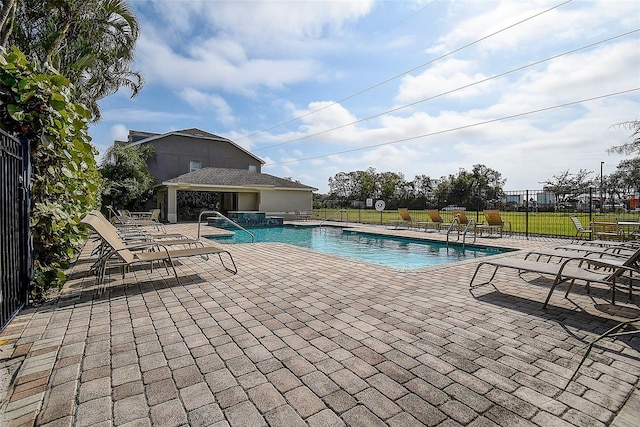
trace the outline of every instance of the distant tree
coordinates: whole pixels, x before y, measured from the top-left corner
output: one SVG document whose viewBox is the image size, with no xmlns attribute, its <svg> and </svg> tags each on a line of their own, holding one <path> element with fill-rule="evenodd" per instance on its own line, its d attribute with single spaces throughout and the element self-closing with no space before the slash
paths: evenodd
<svg viewBox="0 0 640 427">
<path fill-rule="evenodd" d="M 614 194 L 619 196 L 619 198 L 625 198 L 630 194 L 640 188 L 640 156 L 630 159 L 622 160 L 617 167 L 616 171 L 608 176 L 606 188 L 610 194 Z"/>
<path fill-rule="evenodd" d="M 341 201 L 344 206 L 348 206 L 351 201 L 363 201 L 369 198 L 378 197 L 379 192 L 379 175 L 374 168 L 369 167 L 366 171 L 340 172 L 333 177 L 329 179 L 330 196 Z"/>
<path fill-rule="evenodd" d="M 473 180 L 472 186 L 474 193 L 475 193 L 481 196 L 482 200 L 489 200 L 496 201 L 502 199 L 504 195 L 503 188 L 507 179 L 503 179 L 501 173 L 484 165 L 478 164 L 473 166 L 472 172 Z"/>
<path fill-rule="evenodd" d="M 441 205 L 451 204 L 465 207 L 470 209 L 483 208 L 487 200 L 498 200 L 502 198 L 504 194 L 503 187 L 506 181 L 499 172 L 481 164 L 476 164 L 473 168 L 471 172 L 461 168 L 456 175 L 452 174 L 446 177 L 442 177 L 439 181 L 435 191 L 437 198 Z"/>
<path fill-rule="evenodd" d="M 418 205 L 423 206 L 427 206 L 429 202 L 431 202 L 435 194 L 434 192 L 435 188 L 435 181 L 427 175 L 416 175 L 412 183 L 414 194 L 415 201 Z"/>
<path fill-rule="evenodd" d="M 619 127 L 623 127 L 632 130 L 632 133 L 629 138 L 631 140 L 621 145 L 612 147 L 607 151 L 610 152 L 624 154 L 634 154 L 640 155 L 640 123 L 639 119 L 634 121 L 630 121 L 619 123 L 613 126 Z"/>
<path fill-rule="evenodd" d="M 350 199 L 353 193 L 354 186 L 353 175 L 350 173 L 342 172 L 338 172 L 334 177 L 330 177 L 328 181 L 329 189 L 330 192 L 329 196 L 341 202 L 345 202 Z"/>
<path fill-rule="evenodd" d="M 365 171 L 357 171 L 354 177 L 356 187 L 354 190 L 354 200 L 365 200 L 368 198 L 376 198 L 380 191 L 380 184 L 378 178 L 378 174 L 375 168 L 370 167 Z"/>
<path fill-rule="evenodd" d="M 135 146 L 123 144 L 115 144 L 106 151 L 99 169 L 104 181 L 104 185 L 102 195 L 103 205 L 111 205 L 115 208 L 131 208 L 134 202 L 142 202 L 155 183 L 154 177 L 149 173 L 146 160 L 155 154 L 153 146 L 144 144 Z"/>
<path fill-rule="evenodd" d="M 541 182 L 545 187 L 546 190 L 552 192 L 555 196 L 556 200 L 556 204 L 563 201 L 575 198 L 581 194 L 588 193 L 590 188 L 594 186 L 594 180 L 588 176 L 594 172 L 581 169 L 578 173 L 572 174 L 568 169 L 558 175 L 554 175 L 551 179 Z"/>
<path fill-rule="evenodd" d="M 408 207 L 412 209 L 423 209 L 428 206 L 435 207 L 439 204 L 458 204 L 464 206 L 473 207 L 477 206 L 478 197 L 491 200 L 500 198 L 503 194 L 502 188 L 505 182 L 500 173 L 483 165 L 474 165 L 472 172 L 461 169 L 457 175 L 451 175 L 435 180 L 426 175 L 418 175 L 411 181 L 407 181 L 401 172 L 376 172 L 375 168 L 370 167 L 365 171 L 341 172 L 329 179 L 330 197 L 343 201 L 347 205 L 352 201 L 362 201 L 368 198 L 380 198 L 386 201 L 388 207 Z"/>
<path fill-rule="evenodd" d="M 387 172 L 383 172 L 378 175 L 380 186 L 380 197 L 384 200 L 388 201 L 388 205 L 398 207 L 399 204 L 407 204 L 402 202 L 404 195 L 402 191 L 405 181 L 403 173 Z"/>
<path fill-rule="evenodd" d="M 625 198 L 631 193 L 640 190 L 640 121 L 637 120 L 620 123 L 614 126 L 629 128 L 632 132 L 629 138 L 629 141 L 621 145 L 612 147 L 607 151 L 617 153 L 635 156 L 621 161 L 618 166 L 616 172 L 611 175 L 609 188 L 610 194 L 618 194 L 621 198 Z"/>
<path fill-rule="evenodd" d="M 439 208 L 453 203 L 450 198 L 450 196 L 452 193 L 452 185 L 453 175 L 441 177 L 437 182 L 434 192 L 434 196 L 436 200 L 437 206 L 433 206 Z"/>
</svg>

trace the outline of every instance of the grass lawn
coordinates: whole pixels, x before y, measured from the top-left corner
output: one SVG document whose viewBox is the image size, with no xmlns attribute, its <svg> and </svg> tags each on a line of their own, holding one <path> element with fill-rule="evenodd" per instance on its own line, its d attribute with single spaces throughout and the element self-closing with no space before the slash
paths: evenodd
<svg viewBox="0 0 640 427">
<path fill-rule="evenodd" d="M 588 212 L 532 212 L 500 211 L 502 220 L 510 222 L 512 233 L 527 233 L 535 235 L 561 236 L 574 237 L 577 230 L 569 217 L 577 216 L 586 228 L 592 220 L 601 219 L 599 220 L 618 218 L 618 220 L 635 221 L 640 221 L 640 213 L 624 213 L 620 214 L 610 213 L 591 213 L 591 217 Z M 351 222 L 381 224 L 388 224 L 390 220 L 402 219 L 396 210 L 387 210 L 380 212 L 373 209 L 351 209 L 341 212 L 336 209 L 319 209 L 314 211 L 315 218 L 321 220 L 329 218 L 345 222 Z M 410 215 L 414 221 L 430 221 L 425 210 L 410 210 Z M 484 222 L 484 216 L 482 212 L 466 211 L 466 217 L 480 223 Z M 447 224 L 451 222 L 453 218 L 451 211 L 440 211 L 441 216 Z"/>
</svg>

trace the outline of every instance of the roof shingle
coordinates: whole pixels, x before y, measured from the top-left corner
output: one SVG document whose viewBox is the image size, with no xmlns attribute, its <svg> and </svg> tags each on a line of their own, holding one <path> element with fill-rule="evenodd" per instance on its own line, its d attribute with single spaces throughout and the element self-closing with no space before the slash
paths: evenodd
<svg viewBox="0 0 640 427">
<path fill-rule="evenodd" d="M 263 187 L 267 186 L 277 188 L 316 190 L 315 188 L 290 180 L 281 178 L 268 174 L 252 172 L 242 169 L 212 168 L 205 168 L 179 176 L 166 181 L 162 184 L 173 184 L 177 185 L 182 184 L 201 185 L 220 186 L 243 187 Z"/>
</svg>

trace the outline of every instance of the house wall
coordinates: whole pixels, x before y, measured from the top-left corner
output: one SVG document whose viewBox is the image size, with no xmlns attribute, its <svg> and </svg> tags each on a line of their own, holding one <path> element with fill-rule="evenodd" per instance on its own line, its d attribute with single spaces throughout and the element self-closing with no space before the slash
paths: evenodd
<svg viewBox="0 0 640 427">
<path fill-rule="evenodd" d="M 261 190 L 260 199 L 259 211 L 269 213 L 280 214 L 288 212 L 293 212 L 294 210 L 307 211 L 312 210 L 313 204 L 313 196 L 311 191 L 287 190 Z"/>
<path fill-rule="evenodd" d="M 239 192 L 233 189 L 221 187 L 213 191 L 220 192 L 223 196 L 230 195 L 237 195 L 237 208 L 232 210 L 247 211 L 255 211 L 264 212 L 268 214 L 288 217 L 287 212 L 292 217 L 294 210 L 304 211 L 308 211 L 312 210 L 313 204 L 313 194 L 311 191 L 289 190 L 280 189 L 276 190 L 260 190 L 260 192 Z M 158 194 L 159 206 L 163 208 L 163 213 L 167 221 L 171 223 L 175 223 L 179 220 L 177 198 L 177 191 L 189 191 L 185 189 L 178 190 L 179 186 L 159 189 Z"/>
<path fill-rule="evenodd" d="M 241 169 L 247 170 L 251 166 L 255 166 L 257 173 L 261 172 L 261 163 L 257 159 L 228 141 L 193 138 L 176 135 L 168 135 L 168 136 L 149 142 L 155 149 L 155 157 L 151 157 L 147 162 L 150 173 L 155 176 L 159 183 L 190 172 L 190 161 L 194 160 L 202 162 L 202 168 L 209 167 Z"/>
<path fill-rule="evenodd" d="M 238 193 L 238 197 L 237 202 L 238 206 L 238 210 L 243 211 L 258 211 L 259 204 L 258 200 L 259 200 L 259 193 L 244 193 L 240 192 L 242 193 Z"/>
</svg>

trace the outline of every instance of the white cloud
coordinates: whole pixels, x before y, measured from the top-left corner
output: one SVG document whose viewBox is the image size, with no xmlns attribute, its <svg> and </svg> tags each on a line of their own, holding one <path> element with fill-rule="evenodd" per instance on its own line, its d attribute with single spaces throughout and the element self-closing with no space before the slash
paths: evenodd
<svg viewBox="0 0 640 427">
<path fill-rule="evenodd" d="M 217 94 L 208 94 L 192 88 L 184 88 L 178 92 L 178 95 L 189 104 L 198 110 L 203 111 L 213 111 L 218 121 L 223 124 L 230 125 L 236 121 L 231 108 L 227 102 L 223 98 Z"/>
<path fill-rule="evenodd" d="M 453 91 L 445 96 L 459 99 L 472 97 L 488 90 L 492 87 L 490 82 L 460 90 L 461 88 L 483 80 L 488 77 L 475 70 L 477 66 L 476 61 L 454 59 L 450 59 L 436 64 L 416 76 L 410 75 L 405 76 L 401 81 L 396 100 L 400 105 L 421 100 L 429 97 L 438 96 L 447 92 Z"/>
<path fill-rule="evenodd" d="M 280 88 L 287 84 L 295 83 L 313 77 L 316 64 L 311 60 L 252 58 L 246 57 L 240 46 L 232 46 L 207 48 L 218 43 L 212 41 L 190 48 L 189 52 L 176 52 L 158 40 L 145 36 L 140 39 L 137 49 L 138 55 L 137 64 L 146 71 L 144 76 L 152 83 L 166 85 L 180 90 L 186 84 L 197 89 L 217 89 L 247 95 L 253 95 L 258 87 Z"/>
<path fill-rule="evenodd" d="M 123 108 L 114 108 L 103 111 L 103 122 L 133 122 L 156 123 L 160 123 L 164 124 L 174 122 L 187 120 L 194 116 L 190 113 L 175 113 L 163 111 L 157 111 L 145 109 Z M 163 106 L 157 106 L 160 108 Z"/>
<path fill-rule="evenodd" d="M 110 127 L 110 137 L 115 141 L 127 141 L 128 137 L 128 132 L 129 130 L 125 124 L 117 124 Z"/>
<path fill-rule="evenodd" d="M 340 34 L 342 26 L 367 14 L 371 8 L 373 1 L 325 2 L 308 1 L 298 2 L 286 1 L 264 2 L 229 1 L 213 2 L 193 1 L 167 2 L 163 1 L 151 3 L 156 20 L 145 18 L 142 35 L 137 45 L 137 63 L 145 72 L 147 80 L 179 88 L 186 83 L 197 89 L 216 89 L 253 96 L 260 87 L 279 88 L 306 80 L 325 79 L 333 73 L 324 74 L 321 63 L 315 59 L 312 53 L 315 49 L 327 49 L 326 41 Z"/>
<path fill-rule="evenodd" d="M 369 13 L 373 4 L 373 0 L 347 1 L 221 1 L 192 0 L 186 1 L 153 2 L 153 5 L 165 22 L 184 32 L 192 30 L 194 21 L 206 23 L 217 32 L 231 36 L 235 39 L 257 43 L 263 40 L 276 40 L 290 37 L 307 39 L 320 38 L 331 32 L 338 32 L 345 23 L 359 18 Z"/>
<path fill-rule="evenodd" d="M 453 15 L 469 16 L 457 23 L 454 29 L 442 37 L 426 51 L 433 53 L 446 53 L 494 33 L 498 33 L 473 45 L 479 52 L 490 53 L 503 52 L 520 53 L 524 48 L 528 54 L 566 42 L 584 43 L 585 41 L 602 38 L 607 34 L 621 33 L 637 27 L 637 3 L 632 0 L 581 2 L 568 2 L 557 8 L 544 12 L 562 3 L 543 0 L 523 2 L 500 1 L 496 2 L 452 2 Z"/>
</svg>

